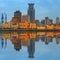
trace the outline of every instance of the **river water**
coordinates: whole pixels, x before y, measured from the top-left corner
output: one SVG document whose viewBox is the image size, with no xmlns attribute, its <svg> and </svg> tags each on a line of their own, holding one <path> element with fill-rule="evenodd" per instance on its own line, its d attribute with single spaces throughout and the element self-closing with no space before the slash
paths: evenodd
<svg viewBox="0 0 60 60">
<path fill-rule="evenodd" d="M 60 32 L 8 32 L 10 33 L 6 32 L 2 32 L 1 34 L 0 32 L 0 60 L 60 60 Z"/>
</svg>

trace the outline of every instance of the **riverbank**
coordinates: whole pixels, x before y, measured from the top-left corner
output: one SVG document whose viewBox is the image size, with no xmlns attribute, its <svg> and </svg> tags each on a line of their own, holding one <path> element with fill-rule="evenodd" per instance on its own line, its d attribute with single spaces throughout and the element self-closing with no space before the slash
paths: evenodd
<svg viewBox="0 0 60 60">
<path fill-rule="evenodd" d="M 29 31 L 40 32 L 52 32 L 57 31 L 55 32 L 60 32 L 60 30 L 56 30 L 46 29 L 40 29 L 42 30 L 38 29 L 40 30 L 36 29 L 0 29 L 0 32 L 10 32 L 15 31 L 13 32 L 17 31 L 15 32 L 20 31 Z"/>
</svg>

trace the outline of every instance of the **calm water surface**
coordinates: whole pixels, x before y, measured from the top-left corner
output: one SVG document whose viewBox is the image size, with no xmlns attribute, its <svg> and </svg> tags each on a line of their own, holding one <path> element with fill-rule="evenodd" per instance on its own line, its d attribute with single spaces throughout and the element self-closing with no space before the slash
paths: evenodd
<svg viewBox="0 0 60 60">
<path fill-rule="evenodd" d="M 6 32 L 4 33 L 0 33 L 0 60 L 60 60 L 60 32 L 9 32 L 11 33 Z"/>
</svg>

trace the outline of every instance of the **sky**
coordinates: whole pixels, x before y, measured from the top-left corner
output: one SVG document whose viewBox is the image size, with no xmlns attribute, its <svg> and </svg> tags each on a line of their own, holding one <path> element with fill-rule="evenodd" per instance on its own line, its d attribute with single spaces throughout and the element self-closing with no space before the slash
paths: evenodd
<svg viewBox="0 0 60 60">
<path fill-rule="evenodd" d="M 8 21 L 12 19 L 13 16 L 15 11 L 18 10 L 20 10 L 22 12 L 22 16 L 23 14 L 27 14 L 28 7 L 28 3 L 34 3 L 35 5 L 34 4 L 35 10 L 35 17 L 36 15 L 35 19 L 41 20 L 45 18 L 47 15 L 51 20 L 52 18 L 55 22 L 55 18 L 58 17 L 60 17 L 60 0 L 0 0 L 0 16 L 1 18 L 1 14 L 2 12 L 7 14 L 8 20 Z"/>
</svg>

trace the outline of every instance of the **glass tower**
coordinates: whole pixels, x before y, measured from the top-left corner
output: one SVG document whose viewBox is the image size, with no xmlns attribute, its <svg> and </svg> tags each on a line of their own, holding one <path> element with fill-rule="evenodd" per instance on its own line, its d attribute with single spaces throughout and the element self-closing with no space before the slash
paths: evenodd
<svg viewBox="0 0 60 60">
<path fill-rule="evenodd" d="M 30 17 L 30 22 L 34 22 L 35 18 L 35 14 L 34 3 L 29 3 L 28 6 L 29 4 L 28 10 L 28 14 Z"/>
</svg>

